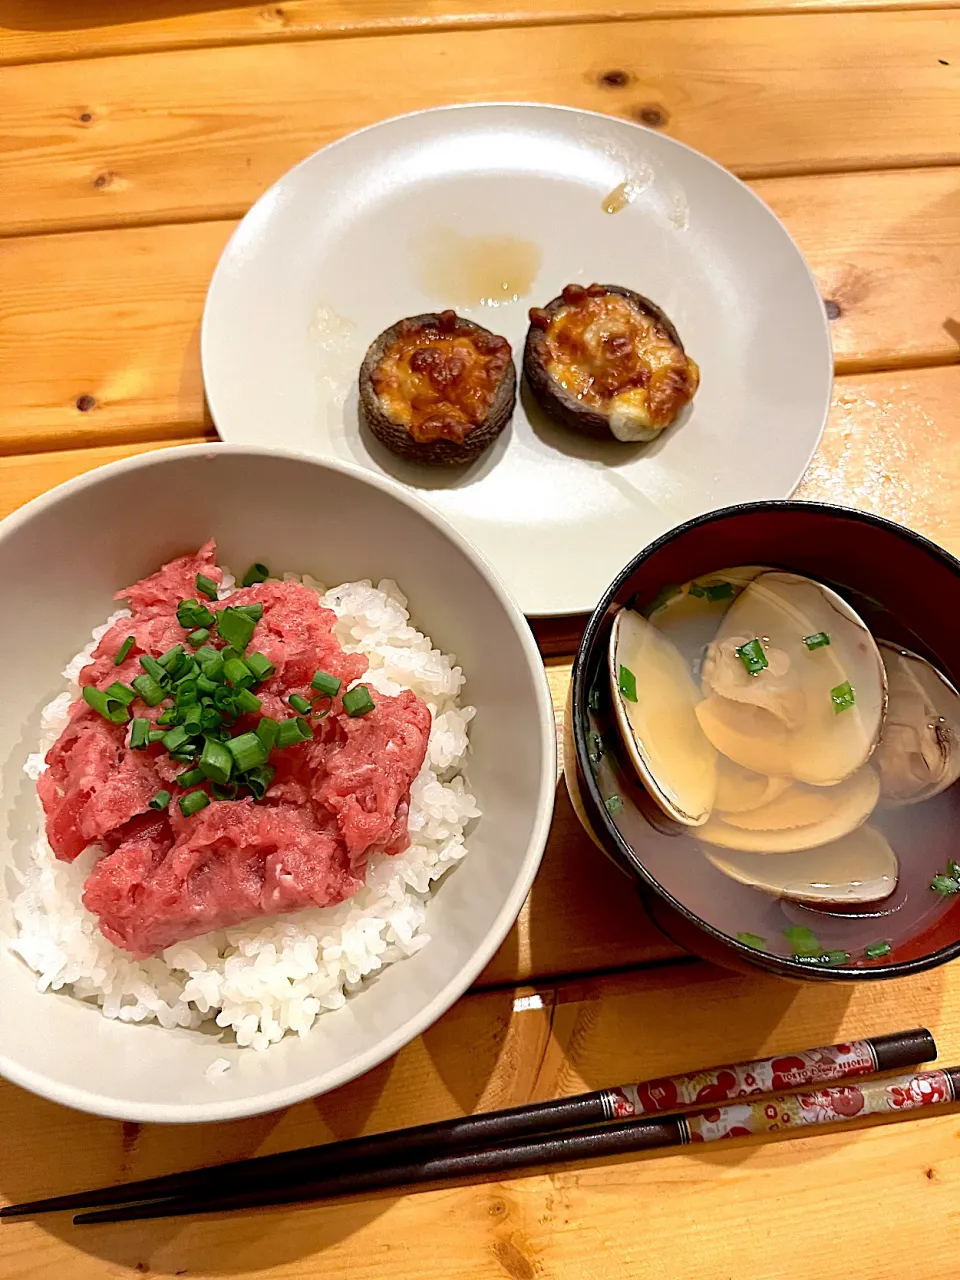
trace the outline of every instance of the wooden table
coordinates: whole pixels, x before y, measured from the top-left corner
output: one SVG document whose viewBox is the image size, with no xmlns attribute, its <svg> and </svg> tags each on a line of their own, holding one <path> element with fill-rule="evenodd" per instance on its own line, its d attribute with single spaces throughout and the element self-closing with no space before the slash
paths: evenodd
<svg viewBox="0 0 960 1280">
<path fill-rule="evenodd" d="M 832 320 L 838 375 L 831 423 L 800 492 L 863 506 L 901 520 L 960 553 L 960 21 L 949 0 L 266 0 L 0 0 L 0 515 L 70 475 L 133 452 L 212 435 L 200 381 L 198 328 L 208 276 L 238 216 L 289 165 L 348 130 L 401 111 L 459 100 L 530 99 L 583 106 L 642 121 L 696 146 L 742 175 L 784 220 L 811 262 Z M 128 1275 L 520 1280 L 643 1277 L 688 1280 L 955 1278 L 960 1260 L 960 1116 L 948 1114 L 785 1142 L 574 1167 L 499 1183 L 238 1217 L 75 1231 L 61 1219 L 0 1228 L 0 1277 L 63 1280 Z M 927 1022 L 946 1060 L 960 1061 L 960 968 L 899 982 L 841 989 L 733 976 L 683 958 L 653 932 L 619 878 L 581 837 L 561 787 L 551 845 L 522 917 L 477 987 L 419 1041 L 354 1085 L 281 1114 L 231 1124 L 175 1129 L 114 1123 L 69 1112 L 0 1083 L 0 1197 L 18 1199 L 562 1094 L 652 1074 Z M 565 692 L 577 628 L 560 623 L 539 628 L 558 708 Z"/>
</svg>

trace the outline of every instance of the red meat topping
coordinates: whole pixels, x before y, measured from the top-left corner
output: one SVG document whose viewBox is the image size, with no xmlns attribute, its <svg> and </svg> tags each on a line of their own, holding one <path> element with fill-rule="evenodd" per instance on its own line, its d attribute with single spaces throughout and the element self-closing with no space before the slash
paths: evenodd
<svg viewBox="0 0 960 1280">
<path fill-rule="evenodd" d="M 73 705 L 68 725 L 46 756 L 48 768 L 37 782 L 51 846 L 59 859 L 71 861 L 92 844 L 106 851 L 84 884 L 83 903 L 98 916 L 104 937 L 143 958 L 179 941 L 260 916 L 341 902 L 361 887 L 367 858 L 374 852 L 397 853 L 406 847 L 410 787 L 423 762 L 431 723 L 430 710 L 410 691 L 393 698 L 373 692 L 374 710 L 363 717 L 349 718 L 338 695 L 313 740 L 271 755 L 277 776 L 262 802 L 214 800 L 197 814 L 184 818 L 176 802 L 183 791 L 173 781 L 182 768 L 157 744 L 141 752 L 128 748 L 128 726 L 111 724 L 80 700 Z M 266 654 L 277 670 L 257 691 L 263 708 L 237 727 L 254 729 L 261 714 L 287 719 L 291 693 L 310 697 L 312 676 L 319 668 L 343 680 L 341 693 L 366 672 L 366 659 L 345 653 L 334 634 L 335 614 L 322 607 L 315 592 L 295 582 L 266 582 L 231 594 L 230 604 L 263 603 L 263 611 L 248 649 Z M 220 583 L 212 541 L 195 554 L 183 556 L 118 595 L 129 600 L 133 617 L 118 621 L 102 638 L 79 683 L 105 688 L 117 679 L 129 683 L 140 671 L 139 656 L 158 656 L 186 637 L 175 615 L 179 601 L 196 597 L 195 576 L 199 572 Z M 162 788 L 174 795 L 167 812 L 149 811 L 149 800 Z M 118 668 L 112 660 L 129 634 L 136 639 L 130 654 Z M 134 714 L 154 718 L 159 711 L 137 702 Z"/>
</svg>

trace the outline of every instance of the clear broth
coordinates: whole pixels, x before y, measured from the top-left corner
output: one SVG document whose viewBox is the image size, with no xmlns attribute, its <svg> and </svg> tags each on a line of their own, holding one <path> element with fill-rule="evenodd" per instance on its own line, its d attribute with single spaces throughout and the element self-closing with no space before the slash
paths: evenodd
<svg viewBox="0 0 960 1280">
<path fill-rule="evenodd" d="M 670 895 L 716 930 L 766 952 L 810 964 L 854 968 L 890 963 L 943 915 L 957 899 L 931 890 L 933 876 L 944 873 L 949 859 L 960 858 L 960 782 L 930 800 L 896 809 L 876 808 L 868 822 L 883 833 L 898 856 L 900 867 L 897 889 L 884 901 L 852 907 L 802 905 L 732 880 L 709 862 L 690 830 L 670 820 L 645 791 L 622 744 L 611 701 L 605 660 L 592 672 L 587 741 L 593 744 L 594 773 L 602 796 L 621 796 L 629 801 L 610 817 L 636 858 Z M 668 625 L 670 606 L 656 608 L 661 601 L 640 610 L 683 654 L 697 683 L 704 648 L 714 637 L 731 600 L 717 601 L 715 615 L 704 609 L 678 626 Z M 824 581 L 858 612 L 875 636 L 909 648 L 943 670 L 935 657 L 905 623 L 879 604 L 835 582 Z M 890 953 L 871 957 L 866 950 L 889 943 Z M 698 576 L 697 582 L 723 577 L 724 570 Z M 797 929 L 809 930 L 811 935 L 784 932 Z M 797 937 L 805 940 L 798 952 Z"/>
</svg>

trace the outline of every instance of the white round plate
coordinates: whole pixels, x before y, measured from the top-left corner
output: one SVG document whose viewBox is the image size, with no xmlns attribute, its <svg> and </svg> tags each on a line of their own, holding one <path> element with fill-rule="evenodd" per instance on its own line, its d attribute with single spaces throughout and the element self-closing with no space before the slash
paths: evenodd
<svg viewBox="0 0 960 1280">
<path fill-rule="evenodd" d="M 413 486 L 489 557 L 528 615 L 589 611 L 622 564 L 670 527 L 718 506 L 790 495 L 816 448 L 828 411 L 832 378 L 831 346 L 823 306 L 804 260 L 778 219 L 738 180 L 703 156 L 656 132 L 599 114 L 532 104 L 485 104 L 437 109 L 393 119 L 347 137 L 306 159 L 264 194 L 235 231 L 213 276 L 203 320 L 202 355 L 208 402 L 221 437 L 231 443 L 273 444 L 363 465 Z M 689 409 L 651 445 L 595 441 L 550 422 L 522 394 L 511 425 L 473 466 L 451 470 L 413 466 L 388 453 L 359 425 L 356 383 L 363 352 L 378 333 L 401 317 L 451 307 L 508 338 L 520 368 L 529 307 L 546 303 L 571 281 L 617 283 L 632 287 L 665 308 L 702 373 L 702 385 Z"/>
</svg>

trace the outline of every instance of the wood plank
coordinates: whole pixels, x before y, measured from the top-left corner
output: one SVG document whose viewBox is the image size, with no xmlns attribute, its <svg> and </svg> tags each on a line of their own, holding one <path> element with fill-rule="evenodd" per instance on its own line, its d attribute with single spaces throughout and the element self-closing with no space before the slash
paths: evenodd
<svg viewBox="0 0 960 1280">
<path fill-rule="evenodd" d="M 200 366 L 199 329 L 208 280 L 233 224 L 211 223 L 187 227 L 160 227 L 140 231 L 0 240 L 0 277 L 5 282 L 0 304 L 0 432 L 3 451 L 90 446 L 165 437 L 185 437 L 211 430 L 206 414 Z"/>
<path fill-rule="evenodd" d="M 212 222 L 0 240 L 0 269 L 5 283 L 0 305 L 0 452 L 86 446 L 102 442 L 191 435 L 207 429 L 199 356 L 199 328 L 207 282 L 234 222 Z M 823 296 L 840 309 L 832 327 L 839 371 L 951 361 L 957 359 L 960 328 L 960 168 L 929 169 L 763 180 L 753 187 L 785 222 L 809 260 Z"/>
<path fill-rule="evenodd" d="M 751 186 L 784 222 L 806 257 L 831 316 L 836 370 L 842 373 L 906 365 L 957 361 L 960 347 L 960 168 L 936 168 L 758 181 Z"/>
<path fill-rule="evenodd" d="M 960 82 L 950 60 L 955 37 L 950 13 L 883 11 L 520 28 L 234 47 L 12 67 L 4 73 L 4 150 L 0 160 L 0 229 L 3 233 L 236 216 L 275 178 L 318 146 L 383 116 L 442 103 L 496 99 L 559 102 L 664 124 L 670 133 L 746 176 L 957 162 L 960 157 Z M 597 82 L 612 67 L 628 72 L 629 82 L 618 90 Z M 360 84 L 378 84 L 375 96 L 357 93 Z"/>
<path fill-rule="evenodd" d="M 11 0 L 0 13 L 0 65 L 232 44 L 252 44 L 354 35 L 555 24 L 566 22 L 599 22 L 660 17 L 893 8 L 951 8 L 956 0 L 920 0 L 906 5 L 902 0 L 605 0 L 551 0 L 547 5 L 538 0 L 429 0 L 364 0 L 361 7 L 352 0 L 286 0 L 282 3 L 209 5 L 208 0 L 159 0 L 137 6 L 135 12 L 119 11 L 110 0 L 83 0 L 82 4 L 55 0 L 40 7 L 30 0 Z"/>
<path fill-rule="evenodd" d="M 955 365 L 910 372 L 838 379 L 831 416 L 820 447 L 797 492 L 797 497 L 835 502 L 869 510 L 906 525 L 960 556 L 960 419 L 957 408 L 960 398 L 960 367 Z"/>
<path fill-rule="evenodd" d="M 7 1280 L 99 1280 L 105 1273 L 203 1277 L 241 1273 L 253 1279 L 447 1280 L 453 1274 L 473 1280 L 605 1280 L 627 1276 L 701 1280 L 754 1276 L 777 1280 L 803 1275 L 848 1280 L 852 1256 L 862 1280 L 888 1280 L 891 1275 L 953 1280 L 956 1271 L 960 1151 L 955 1111 L 852 1132 L 845 1128 L 798 1139 L 571 1166 L 533 1176 L 404 1196 L 386 1195 L 303 1209 L 266 1211 L 224 1218 L 73 1229 L 64 1218 L 6 1224 L 0 1232 L 0 1271 Z M 0 1193 L 8 1201 L 287 1148 L 701 1066 L 929 1023 L 947 1064 L 960 1058 L 960 968 L 956 965 L 908 980 L 851 987 L 788 984 L 689 964 L 605 979 L 548 986 L 518 1008 L 513 990 L 469 996 L 394 1059 L 346 1088 L 273 1116 L 218 1126 L 128 1126 L 70 1112 L 0 1084 L 0 1130 L 5 1134 Z"/>
</svg>

